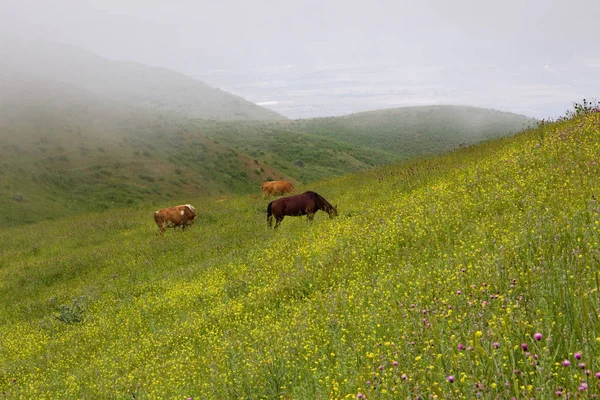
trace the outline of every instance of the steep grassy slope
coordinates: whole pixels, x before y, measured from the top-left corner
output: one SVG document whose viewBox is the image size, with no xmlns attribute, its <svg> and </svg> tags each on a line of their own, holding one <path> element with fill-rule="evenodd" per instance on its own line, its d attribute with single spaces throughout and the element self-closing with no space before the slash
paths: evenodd
<svg viewBox="0 0 600 400">
<path fill-rule="evenodd" d="M 25 40 L 11 35 L 0 33 L 0 64 L 17 73 L 35 76 L 42 79 L 56 80 L 113 100 L 131 105 L 169 113 L 175 112 L 187 117 L 196 118 L 230 120 L 284 120 L 283 116 L 226 92 L 211 87 L 194 79 L 169 69 L 150 67 L 139 63 L 107 60 L 91 52 L 72 46 L 57 43 Z M 0 74 L 0 86 L 2 82 Z"/>
<path fill-rule="evenodd" d="M 585 398 L 600 394 L 600 386 L 594 374 L 600 371 L 599 303 L 600 209 L 597 199 L 600 188 L 600 113 L 544 126 L 514 137 L 460 150 L 444 156 L 324 181 L 310 187 L 338 205 L 342 215 L 332 221 L 319 213 L 310 226 L 301 218 L 285 218 L 278 232 L 266 229 L 263 199 L 237 195 L 224 201 L 205 198 L 191 200 L 200 212 L 198 223 L 185 233 L 171 231 L 159 238 L 151 220 L 152 208 L 116 210 L 0 231 L 0 396 L 7 398 L 352 398 L 551 398 L 557 395 Z"/>
</svg>

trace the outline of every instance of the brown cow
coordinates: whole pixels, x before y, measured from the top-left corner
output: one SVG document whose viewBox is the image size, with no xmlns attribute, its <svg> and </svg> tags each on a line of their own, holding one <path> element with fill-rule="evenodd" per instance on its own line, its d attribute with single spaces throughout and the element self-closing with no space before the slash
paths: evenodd
<svg viewBox="0 0 600 400">
<path fill-rule="evenodd" d="M 192 225 L 196 217 L 196 213 L 195 209 L 192 205 L 188 204 L 186 205 L 180 205 L 159 210 L 154 213 L 154 219 L 160 230 L 161 235 L 163 235 L 167 227 L 171 227 L 175 228 L 181 226 L 183 231 L 188 226 Z"/>
<path fill-rule="evenodd" d="M 265 197 L 280 195 L 287 193 L 292 193 L 295 189 L 292 183 L 288 181 L 269 181 L 262 184 L 261 188 Z"/>
</svg>

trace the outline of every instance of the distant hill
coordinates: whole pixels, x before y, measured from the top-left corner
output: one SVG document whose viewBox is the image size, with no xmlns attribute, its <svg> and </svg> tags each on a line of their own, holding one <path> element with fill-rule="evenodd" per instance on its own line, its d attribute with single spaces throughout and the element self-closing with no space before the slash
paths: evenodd
<svg viewBox="0 0 600 400">
<path fill-rule="evenodd" d="M 49 42 L 26 40 L 7 34 L 0 33 L 0 65 L 13 72 L 42 79 L 49 79 L 74 86 L 86 91 L 120 102 L 164 112 L 175 112 L 191 118 L 226 120 L 277 120 L 286 118 L 274 112 L 256 105 L 241 98 L 207 85 L 183 74 L 164 68 L 150 67 L 139 63 L 123 61 L 114 61 L 106 59 L 86 50 L 73 46 Z"/>
<path fill-rule="evenodd" d="M 298 129 L 317 135 L 334 139 L 340 139 L 364 148 L 369 148 L 390 153 L 397 159 L 436 154 L 450 150 L 460 145 L 467 145 L 517 132 L 531 126 L 533 121 L 531 118 L 513 113 L 475 107 L 448 105 L 408 107 L 358 113 L 346 116 L 311 119 L 289 122 Z"/>
</svg>

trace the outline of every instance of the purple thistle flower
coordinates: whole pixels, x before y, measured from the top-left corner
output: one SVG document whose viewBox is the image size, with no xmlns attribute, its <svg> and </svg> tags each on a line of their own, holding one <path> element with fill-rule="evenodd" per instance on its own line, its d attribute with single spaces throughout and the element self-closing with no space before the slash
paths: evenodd
<svg viewBox="0 0 600 400">
<path fill-rule="evenodd" d="M 521 349 L 524 351 L 527 351 L 528 349 L 528 345 L 526 343 L 522 343 L 521 345 Z"/>
<path fill-rule="evenodd" d="M 539 333 L 535 333 L 534 335 L 534 339 L 539 341 L 540 340 L 541 340 L 543 336 L 542 334 L 538 332 Z"/>
<path fill-rule="evenodd" d="M 456 293 L 457 295 L 461 295 L 462 293 L 461 289 L 460 291 L 459 289 Z"/>
<path fill-rule="evenodd" d="M 563 366 L 568 367 L 572 364 L 571 363 L 569 360 L 564 360 L 562 363 Z"/>
<path fill-rule="evenodd" d="M 493 347 L 497 349 L 497 348 L 501 347 L 500 346 L 499 342 L 494 342 L 492 345 Z"/>
<path fill-rule="evenodd" d="M 596 378 L 600 379 L 600 372 L 597 372 L 595 375 Z"/>
<path fill-rule="evenodd" d="M 555 392 L 556 396 L 561 397 L 562 395 L 562 391 L 560 390 L 558 390 Z"/>
<path fill-rule="evenodd" d="M 458 347 L 458 350 L 464 350 L 465 348 L 463 344 L 461 343 L 459 343 L 457 347 Z"/>
<path fill-rule="evenodd" d="M 401 379 L 406 380 L 407 378 L 407 376 L 404 372 L 401 376 Z"/>
<path fill-rule="evenodd" d="M 582 354 L 580 352 L 576 352 L 574 355 L 574 357 L 578 360 L 580 360 L 582 358 Z"/>
<path fill-rule="evenodd" d="M 392 363 L 394 367 L 397 367 L 398 366 L 398 362 L 397 361 L 393 361 L 393 363 Z"/>
<path fill-rule="evenodd" d="M 453 383 L 455 379 L 455 376 L 453 375 L 451 375 L 446 378 L 449 383 Z"/>
<path fill-rule="evenodd" d="M 358 393 L 357 396 L 358 399 L 363 399 L 365 398 L 363 394 L 362 393 Z"/>
<path fill-rule="evenodd" d="M 579 386 L 578 390 L 580 391 L 584 391 L 588 389 L 588 384 L 586 382 L 582 382 Z"/>
<path fill-rule="evenodd" d="M 580 369 L 585 369 L 586 365 L 586 364 L 582 362 L 583 363 L 579 363 L 578 365 Z"/>
</svg>

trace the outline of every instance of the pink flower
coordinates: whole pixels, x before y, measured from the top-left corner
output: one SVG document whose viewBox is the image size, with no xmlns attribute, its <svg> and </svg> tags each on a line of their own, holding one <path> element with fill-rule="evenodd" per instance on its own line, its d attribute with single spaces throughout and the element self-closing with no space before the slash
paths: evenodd
<svg viewBox="0 0 600 400">
<path fill-rule="evenodd" d="M 455 379 L 455 376 L 451 375 L 446 378 L 448 382 L 453 383 Z"/>
<path fill-rule="evenodd" d="M 574 355 L 574 357 L 578 360 L 580 360 L 582 358 L 582 354 L 580 352 L 576 352 Z"/>
<path fill-rule="evenodd" d="M 543 336 L 542 334 L 538 332 L 539 333 L 535 333 L 534 335 L 534 339 L 539 341 L 540 340 L 541 340 Z"/>
<path fill-rule="evenodd" d="M 521 346 L 521 347 L 523 351 L 527 351 L 528 349 L 528 345 L 526 343 L 522 343 Z"/>
<path fill-rule="evenodd" d="M 569 360 L 564 360 L 562 363 L 563 366 L 568 367 L 572 364 L 571 363 Z"/>
</svg>

